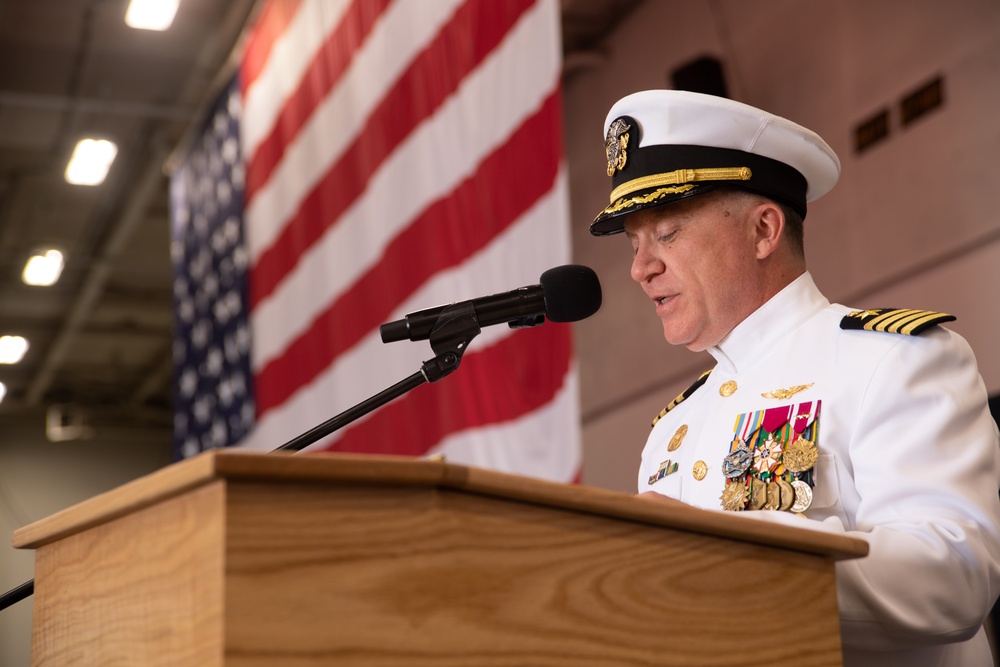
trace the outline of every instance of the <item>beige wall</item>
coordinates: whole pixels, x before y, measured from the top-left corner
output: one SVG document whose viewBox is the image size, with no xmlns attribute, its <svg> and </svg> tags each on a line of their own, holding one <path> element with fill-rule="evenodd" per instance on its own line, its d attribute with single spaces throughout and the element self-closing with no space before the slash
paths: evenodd
<svg viewBox="0 0 1000 667">
<path fill-rule="evenodd" d="M 37 414 L 30 424 L 0 422 L 0 535 L 4 536 L 0 551 L 0 594 L 32 578 L 34 570 L 34 551 L 14 550 L 10 545 L 12 532 L 21 527 L 170 463 L 170 441 L 160 436 L 151 438 L 148 432 L 137 429 L 100 428 L 95 439 L 56 443 L 47 441 L 44 432 L 44 415 Z M 28 667 L 30 657 L 32 597 L 0 612 L 0 667 Z"/>
<path fill-rule="evenodd" d="M 575 261 L 594 267 L 605 290 L 605 305 L 598 315 L 575 326 L 581 369 L 586 484 L 634 491 L 636 462 L 653 415 L 713 363 L 710 357 L 666 346 L 651 307 L 627 275 L 630 251 L 621 237 L 596 239 L 585 231 L 590 218 L 604 206 L 610 188 L 604 170 L 602 123 L 609 107 L 621 96 L 641 89 L 668 87 L 672 70 L 705 53 L 722 60 L 731 97 L 761 107 L 815 129 L 836 150 L 843 164 L 842 180 L 831 194 L 811 206 L 806 225 L 807 257 L 816 281 L 832 300 L 864 307 L 898 306 L 942 310 L 959 316 L 953 327 L 968 338 L 979 356 L 982 374 L 991 393 L 1000 392 L 1000 350 L 995 342 L 1000 306 L 995 297 L 1000 280 L 1000 219 L 994 203 L 1000 190 L 1000 4 L 989 0 L 779 0 L 682 2 L 671 0 L 648 0 L 618 25 L 596 52 L 568 63 L 582 63 L 565 81 L 566 148 L 570 173 Z M 898 123 L 898 100 L 937 74 L 944 77 L 945 105 L 903 129 Z M 853 127 L 886 105 L 893 111 L 890 137 L 857 156 L 853 150 Z"/>
</svg>

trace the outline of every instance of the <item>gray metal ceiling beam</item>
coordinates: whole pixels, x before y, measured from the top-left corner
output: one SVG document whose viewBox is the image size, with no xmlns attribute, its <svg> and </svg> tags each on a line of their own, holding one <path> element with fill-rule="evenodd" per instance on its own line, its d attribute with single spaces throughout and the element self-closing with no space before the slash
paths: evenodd
<svg viewBox="0 0 1000 667">
<path fill-rule="evenodd" d="M 44 110 L 60 112 L 74 111 L 80 113 L 89 113 L 97 115 L 114 115 L 135 117 L 154 120 L 181 121 L 190 121 L 196 114 L 196 109 L 167 105 L 157 105 L 132 102 L 36 94 L 7 91 L 0 91 L 0 107 L 16 107 L 37 110 Z"/>
<path fill-rule="evenodd" d="M 125 249 L 134 229 L 144 220 L 149 203 L 162 185 L 164 178 L 162 167 L 167 152 L 157 146 L 134 187 L 126 208 L 97 257 L 91 264 L 78 294 L 57 336 L 50 346 L 25 395 L 25 403 L 32 406 L 38 405 L 52 381 L 53 376 L 62 363 L 71 344 L 101 296 L 112 271 L 113 260 Z"/>
</svg>

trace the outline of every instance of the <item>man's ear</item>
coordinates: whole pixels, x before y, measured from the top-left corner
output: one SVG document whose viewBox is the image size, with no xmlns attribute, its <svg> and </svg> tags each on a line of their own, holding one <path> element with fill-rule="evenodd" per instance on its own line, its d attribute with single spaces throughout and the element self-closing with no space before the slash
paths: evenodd
<svg viewBox="0 0 1000 667">
<path fill-rule="evenodd" d="M 769 256 L 778 248 L 785 230 L 785 215 L 779 206 L 773 202 L 765 201 L 751 209 L 751 214 L 753 218 L 756 252 L 757 259 L 763 259 Z"/>
</svg>

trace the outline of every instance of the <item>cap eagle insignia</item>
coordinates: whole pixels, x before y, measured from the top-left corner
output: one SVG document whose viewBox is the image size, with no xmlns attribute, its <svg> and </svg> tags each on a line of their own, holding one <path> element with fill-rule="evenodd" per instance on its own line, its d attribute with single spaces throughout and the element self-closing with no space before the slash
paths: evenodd
<svg viewBox="0 0 1000 667">
<path fill-rule="evenodd" d="M 608 176 L 613 176 L 616 170 L 624 169 L 627 159 L 626 149 L 629 141 L 629 132 L 630 126 L 623 118 L 617 118 L 610 126 L 607 133 L 605 144 L 605 149 L 607 160 L 607 172 Z"/>
</svg>

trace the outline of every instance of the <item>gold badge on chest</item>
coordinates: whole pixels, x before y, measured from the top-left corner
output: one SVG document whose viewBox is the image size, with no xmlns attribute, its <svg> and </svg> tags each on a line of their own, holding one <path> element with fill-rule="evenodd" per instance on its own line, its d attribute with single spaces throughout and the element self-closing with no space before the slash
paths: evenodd
<svg viewBox="0 0 1000 667">
<path fill-rule="evenodd" d="M 668 451 L 674 451 L 679 448 L 688 432 L 688 426 L 684 424 L 677 429 L 667 446 Z"/>
<path fill-rule="evenodd" d="M 814 383 L 803 385 L 797 385 L 787 388 L 782 388 L 762 393 L 761 397 L 782 400 L 786 400 L 799 393 L 808 389 L 813 386 Z"/>
</svg>

